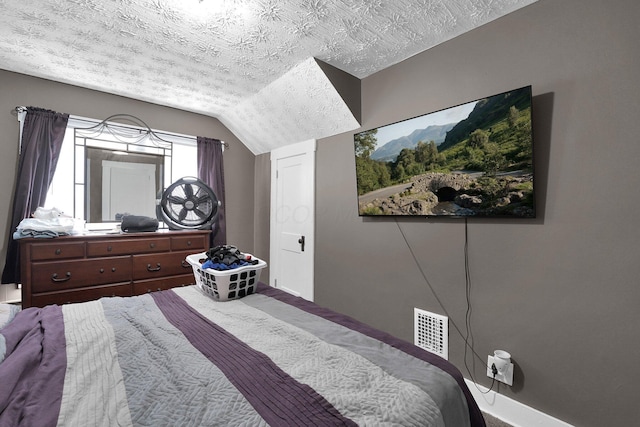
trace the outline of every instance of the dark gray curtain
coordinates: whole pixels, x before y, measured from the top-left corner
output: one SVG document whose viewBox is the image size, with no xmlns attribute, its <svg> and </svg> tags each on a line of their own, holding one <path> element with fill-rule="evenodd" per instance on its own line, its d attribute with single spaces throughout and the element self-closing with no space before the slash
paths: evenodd
<svg viewBox="0 0 640 427">
<path fill-rule="evenodd" d="M 68 121 L 69 115 L 39 108 L 28 107 L 23 127 L 22 143 L 14 194 L 11 227 L 9 231 L 5 265 L 2 276 L 2 283 L 20 283 L 19 250 L 18 242 L 13 239 L 13 234 L 22 219 L 29 217 L 36 209 L 44 204 L 47 192 L 54 174 Z"/>
<path fill-rule="evenodd" d="M 220 140 L 197 136 L 197 143 L 198 178 L 211 187 L 220 201 L 218 220 L 212 226 L 212 232 L 210 242 L 210 247 L 227 244 L 226 230 L 225 201 L 224 175 L 222 143 Z"/>
</svg>

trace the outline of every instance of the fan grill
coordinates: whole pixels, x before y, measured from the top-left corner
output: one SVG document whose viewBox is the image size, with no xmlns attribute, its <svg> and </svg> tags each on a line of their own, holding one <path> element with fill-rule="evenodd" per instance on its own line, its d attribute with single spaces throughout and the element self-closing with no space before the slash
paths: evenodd
<svg viewBox="0 0 640 427">
<path fill-rule="evenodd" d="M 206 228 L 216 219 L 219 204 L 214 192 L 203 182 L 195 178 L 182 178 L 171 185 L 164 193 L 159 206 L 162 218 L 169 228 L 195 229 L 200 228 Z"/>
</svg>

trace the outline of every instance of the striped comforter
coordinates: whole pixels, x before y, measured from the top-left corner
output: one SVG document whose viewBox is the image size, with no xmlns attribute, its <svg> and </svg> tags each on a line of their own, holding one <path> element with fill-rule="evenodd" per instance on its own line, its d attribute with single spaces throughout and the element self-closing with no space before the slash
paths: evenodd
<svg viewBox="0 0 640 427">
<path fill-rule="evenodd" d="M 458 370 L 444 360 L 354 320 L 261 284 L 257 293 L 236 301 L 214 302 L 193 286 L 126 298 L 104 298 L 94 302 L 22 310 L 0 333 L 0 426 L 267 426 L 393 425 L 400 426 L 484 426 L 483 419 Z"/>
</svg>

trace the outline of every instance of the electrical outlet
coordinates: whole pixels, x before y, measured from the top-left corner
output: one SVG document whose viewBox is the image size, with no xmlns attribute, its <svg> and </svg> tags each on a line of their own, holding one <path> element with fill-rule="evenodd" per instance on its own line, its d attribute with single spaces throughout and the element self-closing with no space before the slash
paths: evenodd
<svg viewBox="0 0 640 427">
<path fill-rule="evenodd" d="M 502 382 L 510 386 L 514 385 L 513 384 L 513 375 L 514 367 L 513 363 L 508 363 L 505 368 L 503 373 L 497 373 L 494 380 Z M 494 356 L 489 355 L 487 365 L 487 377 L 494 378 L 492 367 L 494 363 Z"/>
</svg>

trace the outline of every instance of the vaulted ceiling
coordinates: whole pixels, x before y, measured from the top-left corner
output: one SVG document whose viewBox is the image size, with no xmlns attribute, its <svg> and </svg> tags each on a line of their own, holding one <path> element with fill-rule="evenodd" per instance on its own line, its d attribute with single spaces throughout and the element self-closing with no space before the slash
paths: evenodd
<svg viewBox="0 0 640 427">
<path fill-rule="evenodd" d="M 0 68 L 7 70 L 120 95 L 218 118 L 256 155 L 278 147 L 307 139 L 324 137 L 358 128 L 359 114 L 350 110 L 316 59 L 361 79 L 537 0 L 29 0 L 0 0 Z"/>
</svg>

